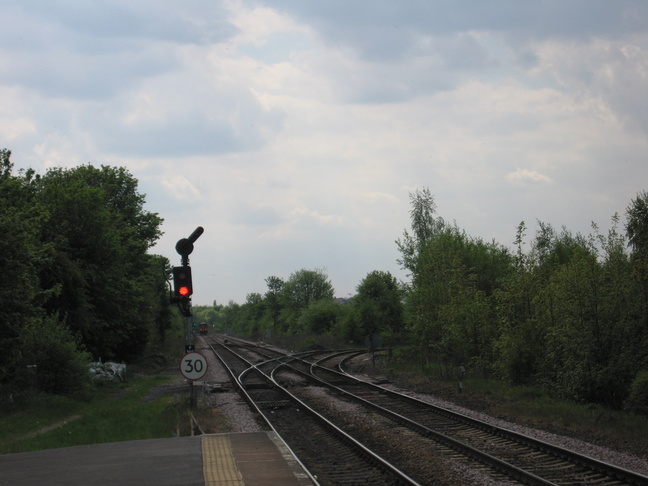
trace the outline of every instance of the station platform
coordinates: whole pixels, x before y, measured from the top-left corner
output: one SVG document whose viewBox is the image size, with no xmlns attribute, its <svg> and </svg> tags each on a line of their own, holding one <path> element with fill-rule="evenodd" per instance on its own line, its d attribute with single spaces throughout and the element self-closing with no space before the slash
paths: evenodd
<svg viewBox="0 0 648 486">
<path fill-rule="evenodd" d="M 190 437 L 133 441 L 82 446 L 12 454 L 0 455 L 0 485 L 32 485 L 101 486 L 105 485 L 138 486 L 146 485 L 173 486 L 305 486 L 314 484 L 299 462 L 274 432 L 257 432 L 251 433 L 215 434 Z"/>
</svg>

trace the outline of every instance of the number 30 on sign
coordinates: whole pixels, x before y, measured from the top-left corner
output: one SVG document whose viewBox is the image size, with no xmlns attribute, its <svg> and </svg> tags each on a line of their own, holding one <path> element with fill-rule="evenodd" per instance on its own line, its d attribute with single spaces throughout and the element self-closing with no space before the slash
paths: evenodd
<svg viewBox="0 0 648 486">
<path fill-rule="evenodd" d="M 208 366 L 206 358 L 202 354 L 195 352 L 190 352 L 183 357 L 180 364 L 180 371 L 185 378 L 189 380 L 199 380 L 205 375 Z"/>
</svg>

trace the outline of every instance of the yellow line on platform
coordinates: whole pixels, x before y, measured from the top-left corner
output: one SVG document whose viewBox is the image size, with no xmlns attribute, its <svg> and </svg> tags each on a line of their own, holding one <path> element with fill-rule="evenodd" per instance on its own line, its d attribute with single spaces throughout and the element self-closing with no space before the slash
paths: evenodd
<svg viewBox="0 0 648 486">
<path fill-rule="evenodd" d="M 202 441 L 203 473 L 205 482 L 205 486 L 245 486 L 242 478 L 234 459 L 229 438 L 221 435 L 202 435 Z"/>
</svg>

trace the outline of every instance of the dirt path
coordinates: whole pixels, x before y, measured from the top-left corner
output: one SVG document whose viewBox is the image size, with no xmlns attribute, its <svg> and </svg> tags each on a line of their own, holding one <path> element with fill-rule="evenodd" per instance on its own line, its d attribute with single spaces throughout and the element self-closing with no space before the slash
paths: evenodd
<svg viewBox="0 0 648 486">
<path fill-rule="evenodd" d="M 23 438 L 30 438 L 48 432 L 57 428 L 61 427 L 69 422 L 71 422 L 80 418 L 81 418 L 81 415 L 73 415 L 66 418 L 56 423 L 52 424 L 31 432 L 23 436 Z"/>
</svg>

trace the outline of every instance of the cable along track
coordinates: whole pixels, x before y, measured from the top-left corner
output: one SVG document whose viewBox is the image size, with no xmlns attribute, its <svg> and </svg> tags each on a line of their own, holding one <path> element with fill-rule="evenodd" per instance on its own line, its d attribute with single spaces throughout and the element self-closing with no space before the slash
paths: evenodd
<svg viewBox="0 0 648 486">
<path fill-rule="evenodd" d="M 315 484 L 326 485 L 419 485 L 419 484 L 363 446 L 309 407 L 293 398 L 283 389 L 272 381 L 268 373 L 281 364 L 282 359 L 291 359 L 283 355 L 263 361 L 266 356 L 257 356 L 257 362 L 253 364 L 223 344 L 215 344 L 210 347 L 224 365 L 243 396 L 269 427 L 277 433 L 301 462 Z M 250 357 L 251 349 L 247 348 L 246 354 Z"/>
</svg>

